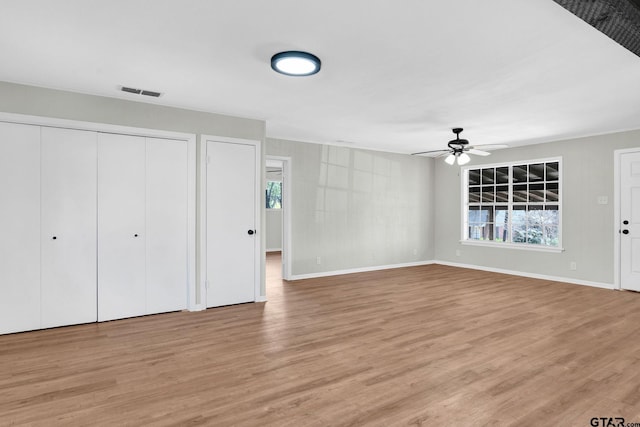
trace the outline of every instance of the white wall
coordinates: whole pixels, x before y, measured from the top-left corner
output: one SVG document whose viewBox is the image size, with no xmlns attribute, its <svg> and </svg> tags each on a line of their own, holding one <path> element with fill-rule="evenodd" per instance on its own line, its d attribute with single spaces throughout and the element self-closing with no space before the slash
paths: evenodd
<svg viewBox="0 0 640 427">
<path fill-rule="evenodd" d="M 431 260 L 434 256 L 433 243 L 433 190 L 434 172 L 433 159 L 397 154 L 283 140 L 266 139 L 266 154 L 292 157 L 291 179 L 293 203 L 291 207 L 292 227 L 292 272 L 293 276 Z"/>
<path fill-rule="evenodd" d="M 436 161 L 435 214 L 435 256 L 437 260 L 565 278 L 608 285 L 613 285 L 614 269 L 613 255 L 614 249 L 614 150 L 640 146 L 640 130 L 494 151 L 491 156 L 483 159 L 475 157 L 470 165 L 476 165 L 563 156 L 563 192 L 561 196 L 563 205 L 563 253 L 553 253 L 461 245 L 461 205 L 459 167 L 446 165 L 442 160 Z M 597 205 L 597 196 L 608 196 L 608 205 Z M 572 272 L 569 268 L 571 261 L 577 262 L 577 270 Z M 461 255 L 456 257 L 456 250 L 460 250 Z"/>
</svg>

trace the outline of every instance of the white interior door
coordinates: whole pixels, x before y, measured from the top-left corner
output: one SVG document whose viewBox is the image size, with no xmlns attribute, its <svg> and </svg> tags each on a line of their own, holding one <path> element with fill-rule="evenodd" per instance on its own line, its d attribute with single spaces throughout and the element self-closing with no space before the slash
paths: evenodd
<svg viewBox="0 0 640 427">
<path fill-rule="evenodd" d="M 100 133 L 98 137 L 98 320 L 103 321 L 142 315 L 146 314 L 145 261 L 145 241 L 146 237 L 145 222 L 145 137 Z"/>
<path fill-rule="evenodd" d="M 97 136 L 95 132 L 43 127 L 41 131 L 41 231 L 42 268 L 41 273 L 41 306 L 42 328 L 72 324 L 97 321 L 96 257 L 97 243 L 96 205 L 97 191 L 96 181 L 97 169 Z"/>
<path fill-rule="evenodd" d="M 146 240 L 147 314 L 181 310 L 186 308 L 188 291 L 188 147 L 186 141 L 151 138 L 146 139 L 146 191 L 147 197 L 146 212 L 147 236 Z"/>
<path fill-rule="evenodd" d="M 620 160 L 620 204 L 621 222 L 619 226 L 621 231 L 620 240 L 620 270 L 621 288 L 640 291 L 640 151 L 632 153 L 622 153 Z"/>
<path fill-rule="evenodd" d="M 206 178 L 206 253 L 207 306 L 211 307 L 255 301 L 256 297 L 255 292 L 256 197 L 257 193 L 256 182 L 256 146 L 247 144 L 207 141 L 206 146 L 207 163 Z"/>
<path fill-rule="evenodd" d="M 0 212 L 0 334 L 40 328 L 40 128 L 36 126 L 0 123 L 0 201 L 2 205 Z"/>
</svg>

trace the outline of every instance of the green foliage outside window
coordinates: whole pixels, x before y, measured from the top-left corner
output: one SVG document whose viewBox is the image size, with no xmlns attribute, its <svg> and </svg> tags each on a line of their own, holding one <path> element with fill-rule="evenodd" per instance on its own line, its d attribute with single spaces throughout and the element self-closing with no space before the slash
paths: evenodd
<svg viewBox="0 0 640 427">
<path fill-rule="evenodd" d="M 276 181 L 268 181 L 266 187 L 266 209 L 282 209 L 282 182 Z"/>
</svg>

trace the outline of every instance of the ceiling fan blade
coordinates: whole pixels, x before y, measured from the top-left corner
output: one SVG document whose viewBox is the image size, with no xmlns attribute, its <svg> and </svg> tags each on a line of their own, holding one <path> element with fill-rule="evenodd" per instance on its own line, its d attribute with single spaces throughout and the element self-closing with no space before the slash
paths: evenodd
<svg viewBox="0 0 640 427">
<path fill-rule="evenodd" d="M 441 149 L 439 150 L 435 150 L 425 151 L 421 152 L 411 153 L 411 155 L 415 155 L 430 154 L 442 153 L 452 151 L 448 149 Z"/>
<path fill-rule="evenodd" d="M 475 145 L 469 148 L 478 149 L 480 149 L 488 151 L 493 150 L 508 148 L 510 146 L 503 144 L 484 144 L 480 145 Z"/>
<path fill-rule="evenodd" d="M 480 156 L 487 156 L 491 154 L 491 153 L 473 148 L 469 148 L 471 149 L 465 151 L 469 153 L 470 154 L 472 154 Z"/>
</svg>

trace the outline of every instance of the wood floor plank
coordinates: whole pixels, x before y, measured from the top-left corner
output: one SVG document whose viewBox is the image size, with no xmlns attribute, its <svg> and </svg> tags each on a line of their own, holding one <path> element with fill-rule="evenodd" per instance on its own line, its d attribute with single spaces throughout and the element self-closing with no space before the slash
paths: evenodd
<svg viewBox="0 0 640 427">
<path fill-rule="evenodd" d="M 412 426 L 442 425 L 491 426 L 588 425 L 592 417 L 625 417 L 627 422 L 640 422 L 640 341 L 636 330 L 640 322 L 640 294 L 607 290 L 437 265 L 424 266 L 290 282 L 280 280 L 279 254 L 268 256 L 268 302 L 218 308 L 196 313 L 183 312 L 0 336 L 0 425 L 58 426 L 114 425 L 203 426 Z"/>
</svg>

